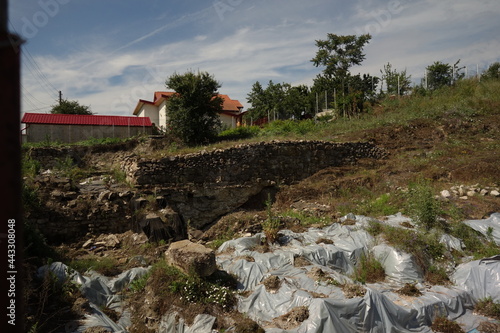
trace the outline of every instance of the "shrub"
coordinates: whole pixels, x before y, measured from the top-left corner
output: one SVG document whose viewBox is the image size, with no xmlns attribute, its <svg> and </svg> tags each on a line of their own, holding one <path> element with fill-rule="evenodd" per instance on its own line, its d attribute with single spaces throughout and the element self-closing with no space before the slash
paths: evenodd
<svg viewBox="0 0 500 333">
<path fill-rule="evenodd" d="M 464 333 L 463 329 L 461 328 L 459 324 L 444 317 L 436 317 L 433 322 L 431 326 L 431 328 L 434 332 L 447 333 Z"/>
<path fill-rule="evenodd" d="M 500 320 L 500 303 L 496 303 L 491 299 L 493 298 L 489 297 L 481 300 L 477 303 L 475 308 L 478 313 L 482 315 Z"/>
<path fill-rule="evenodd" d="M 237 140 L 250 138 L 256 136 L 257 136 L 260 131 L 260 128 L 256 126 L 241 126 L 236 128 L 230 129 L 223 131 L 218 135 L 219 139 L 224 140 Z"/>
<path fill-rule="evenodd" d="M 266 237 L 267 242 L 270 244 L 275 243 L 278 237 L 278 233 L 280 226 L 280 221 L 278 217 L 274 216 L 272 209 L 272 201 L 270 195 L 268 195 L 268 199 L 265 204 L 266 206 L 267 218 L 262 224 L 263 231 Z"/>
<path fill-rule="evenodd" d="M 358 264 L 355 270 L 354 276 L 354 280 L 359 282 L 363 284 L 376 282 L 385 280 L 385 272 L 383 267 L 379 261 L 370 253 L 362 255 Z"/>
<path fill-rule="evenodd" d="M 418 224 L 428 230 L 438 226 L 438 215 L 440 211 L 439 202 L 433 197 L 432 190 L 428 182 L 424 181 L 409 185 L 408 209 L 409 213 L 416 222 Z"/>
</svg>

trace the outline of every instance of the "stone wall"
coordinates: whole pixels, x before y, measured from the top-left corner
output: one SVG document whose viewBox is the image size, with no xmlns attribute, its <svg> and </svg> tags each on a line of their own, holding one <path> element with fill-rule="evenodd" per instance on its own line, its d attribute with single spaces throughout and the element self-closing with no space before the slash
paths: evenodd
<svg viewBox="0 0 500 333">
<path fill-rule="evenodd" d="M 275 141 L 264 143 L 248 144 L 226 149 L 219 149 L 192 154 L 168 157 L 163 159 L 149 160 L 138 157 L 128 157 L 122 163 L 122 167 L 128 175 L 128 179 L 140 189 L 154 189 L 155 193 L 160 196 L 193 227 L 202 228 L 224 215 L 231 212 L 257 197 L 263 204 L 266 199 L 261 193 L 276 191 L 279 184 L 290 184 L 310 176 L 324 168 L 352 164 L 362 158 L 383 158 L 386 152 L 370 143 L 335 143 L 319 141 Z"/>
<path fill-rule="evenodd" d="M 385 151 L 369 143 L 335 143 L 319 141 L 275 141 L 266 143 L 245 144 L 234 147 L 152 160 L 131 154 L 123 160 L 122 167 L 136 188 L 132 190 L 107 188 L 103 185 L 99 188 L 91 185 L 73 184 L 69 179 L 46 175 L 37 177 L 34 187 L 38 189 L 43 208 L 27 217 L 28 221 L 37 226 L 51 242 L 77 241 L 87 234 L 118 233 L 130 230 L 138 231 L 139 225 L 161 221 L 173 230 L 182 229 L 178 221 L 189 223 L 192 228 L 202 229 L 222 216 L 250 203 L 264 203 L 268 193 L 276 192 L 281 184 L 292 184 L 328 167 L 353 164 L 361 158 L 381 159 L 386 155 Z M 108 151 L 109 147 L 99 147 L 42 148 L 32 149 L 29 153 L 32 158 L 40 161 L 44 168 L 50 168 L 58 160 L 69 156 L 83 167 L 87 161 L 85 156 L 101 149 Z M 123 146 L 115 146 L 117 151 L 122 150 L 120 156 L 125 155 Z M 180 235 L 170 235 L 174 240 Z"/>
<path fill-rule="evenodd" d="M 258 182 L 279 182 L 287 184 L 301 180 L 327 167 L 346 165 L 355 163 L 359 158 L 373 158 L 378 159 L 385 156 L 385 151 L 369 143 L 336 143 L 320 141 L 274 141 L 240 145 L 232 148 L 203 151 L 199 153 L 168 157 L 163 159 L 149 160 L 138 157 L 129 157 L 122 163 L 122 167 L 126 172 L 130 181 L 139 186 L 161 185 L 159 186 L 216 184 L 222 186 L 240 185 Z"/>
</svg>

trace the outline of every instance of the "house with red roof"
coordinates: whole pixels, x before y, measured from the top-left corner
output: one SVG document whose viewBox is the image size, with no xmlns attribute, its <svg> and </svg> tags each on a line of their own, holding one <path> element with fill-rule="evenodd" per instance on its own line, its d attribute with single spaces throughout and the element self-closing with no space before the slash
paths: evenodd
<svg viewBox="0 0 500 333">
<path fill-rule="evenodd" d="M 154 95 L 153 101 L 149 101 L 140 99 L 133 112 L 134 115 L 140 117 L 149 117 L 152 123 L 156 125 L 157 127 L 162 129 L 166 128 L 168 118 L 167 114 L 168 100 L 175 92 L 155 92 Z M 224 127 L 233 128 L 240 126 L 242 123 L 242 118 L 244 113 L 242 104 L 237 100 L 232 100 L 228 95 L 221 94 L 217 95 L 223 99 L 223 105 L 222 110 L 219 114 L 220 120 Z"/>
<path fill-rule="evenodd" d="M 52 141 L 69 143 L 81 141 L 93 138 L 126 138 L 135 136 L 141 134 L 152 134 L 152 124 L 150 118 L 146 117 L 121 116 L 87 115 L 53 114 L 29 113 L 25 113 L 21 121 L 26 126 L 23 130 L 26 142 L 33 142 Z"/>
</svg>

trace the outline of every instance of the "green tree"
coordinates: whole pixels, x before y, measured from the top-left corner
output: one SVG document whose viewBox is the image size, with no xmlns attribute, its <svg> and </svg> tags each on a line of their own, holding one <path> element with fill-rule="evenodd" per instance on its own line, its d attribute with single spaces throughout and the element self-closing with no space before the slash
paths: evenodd
<svg viewBox="0 0 500 333">
<path fill-rule="evenodd" d="M 382 75 L 382 79 L 386 81 L 387 94 L 392 95 L 404 95 L 410 91 L 411 85 L 411 76 L 406 74 L 406 69 L 400 72 L 399 73 L 396 69 L 392 69 L 392 65 L 388 62 L 384 67 L 384 69 L 380 71 Z"/>
<path fill-rule="evenodd" d="M 499 79 L 500 77 L 500 62 L 496 62 L 492 64 L 491 64 L 487 70 L 482 75 L 483 78 L 488 79 Z"/>
<path fill-rule="evenodd" d="M 454 82 L 463 78 L 464 74 L 459 72 L 465 67 L 458 67 L 460 59 L 453 65 L 447 64 L 438 61 L 431 65 L 426 68 L 427 72 L 427 87 L 431 90 L 435 90 L 444 86 L 449 86 L 455 83 Z"/>
<path fill-rule="evenodd" d="M 87 106 L 81 105 L 76 101 L 71 101 L 64 99 L 62 100 L 61 100 L 59 104 L 55 105 L 52 106 L 51 113 L 54 114 L 64 114 L 85 115 L 91 115 L 93 114 L 90 109 L 90 106 Z"/>
<path fill-rule="evenodd" d="M 221 85 L 213 76 L 206 72 L 188 72 L 184 74 L 179 74 L 175 73 L 166 80 L 166 86 L 176 92 L 169 100 L 167 110 L 168 122 L 167 124 L 171 131 L 188 145 L 204 144 L 215 139 L 220 128 L 221 124 L 218 114 L 222 109 L 223 100 L 218 95 L 218 89 Z"/>
<path fill-rule="evenodd" d="M 341 36 L 333 34 L 328 34 L 326 40 L 316 40 L 316 45 L 319 49 L 316 54 L 315 58 L 310 61 L 317 67 L 324 67 L 323 72 L 316 77 L 312 90 L 313 94 L 318 96 L 318 104 L 323 105 L 338 107 L 341 114 L 345 116 L 350 116 L 363 111 L 364 102 L 372 95 L 373 87 L 378 81 L 369 76 L 352 75 L 349 71 L 352 66 L 356 65 L 360 65 L 365 58 L 363 51 L 364 46 L 370 41 L 371 36 L 368 34 L 358 36 L 354 35 Z M 328 104 L 324 99 L 328 99 Z"/>
<path fill-rule="evenodd" d="M 368 43 L 371 38 L 371 35 L 367 34 L 359 36 L 353 35 L 341 36 L 329 33 L 327 36 L 327 40 L 316 40 L 316 45 L 319 49 L 312 61 L 316 67 L 320 66 L 324 67 L 323 74 L 328 78 L 334 77 L 338 79 L 342 79 L 347 77 L 350 68 L 355 65 L 360 65 L 365 58 L 365 54 L 363 54 L 363 47 Z"/>
</svg>

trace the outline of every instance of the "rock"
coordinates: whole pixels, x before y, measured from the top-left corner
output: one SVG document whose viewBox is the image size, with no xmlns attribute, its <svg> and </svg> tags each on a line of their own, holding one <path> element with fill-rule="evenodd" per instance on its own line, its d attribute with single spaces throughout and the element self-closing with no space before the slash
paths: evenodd
<svg viewBox="0 0 500 333">
<path fill-rule="evenodd" d="M 90 247 L 93 243 L 93 239 L 90 239 L 86 241 L 82 246 L 82 248 L 85 248 L 83 249 Z"/>
<path fill-rule="evenodd" d="M 442 197 L 447 198 L 451 197 L 451 193 L 447 190 L 442 190 L 444 191 L 440 191 L 442 192 L 440 193 Z"/>
<path fill-rule="evenodd" d="M 465 194 L 469 197 L 471 197 L 475 195 L 477 193 L 475 191 L 471 190 L 470 190 Z"/>
<path fill-rule="evenodd" d="M 491 195 L 489 196 L 500 197 L 500 192 L 497 190 L 492 190 L 489 194 Z"/>
<path fill-rule="evenodd" d="M 187 274 L 194 274 L 203 277 L 213 274 L 217 269 L 215 258 L 215 252 L 212 250 L 200 244 L 193 243 L 188 240 L 182 240 L 171 244 L 165 254 L 167 262 L 171 265 L 177 267 Z"/>
<path fill-rule="evenodd" d="M 480 195 L 485 196 L 489 194 L 489 191 L 487 189 L 483 189 L 479 191 Z"/>
<path fill-rule="evenodd" d="M 468 200 L 468 196 L 460 196 L 459 199 L 464 200 Z"/>
</svg>

